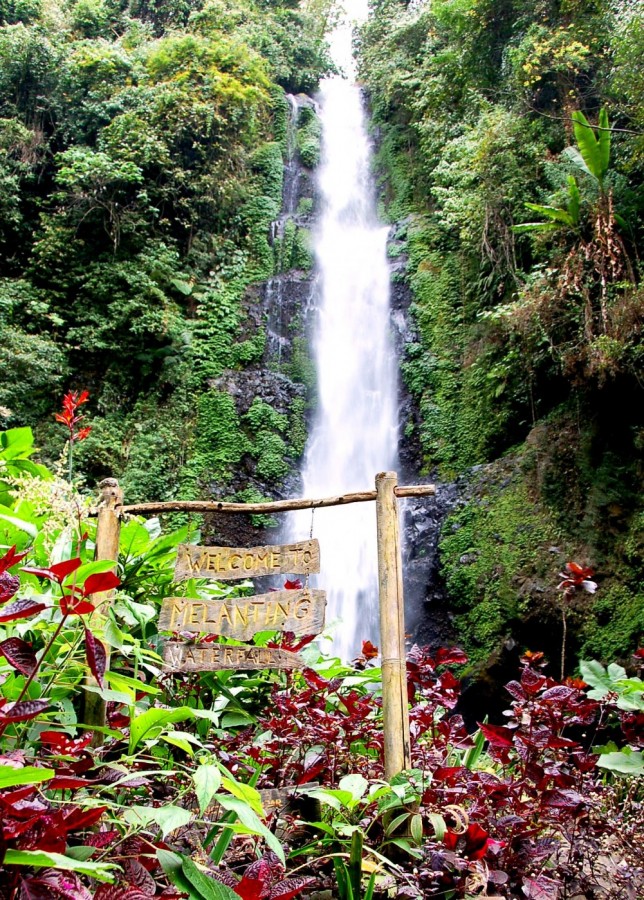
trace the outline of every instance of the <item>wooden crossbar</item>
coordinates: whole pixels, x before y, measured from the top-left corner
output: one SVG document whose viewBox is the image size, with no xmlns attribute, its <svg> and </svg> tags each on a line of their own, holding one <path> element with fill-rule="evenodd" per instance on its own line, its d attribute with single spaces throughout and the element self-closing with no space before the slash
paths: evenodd
<svg viewBox="0 0 644 900">
<path fill-rule="evenodd" d="M 210 513 L 215 512 L 265 514 L 346 505 L 351 503 L 375 501 L 378 493 L 374 490 L 350 493 L 317 499 L 293 499 L 252 503 L 241 503 L 221 501 L 176 501 L 156 502 L 122 505 L 116 507 L 117 512 L 123 514 L 157 514 L 167 512 L 179 512 Z M 397 498 L 421 497 L 434 495 L 436 491 L 435 485 L 414 485 L 410 486 L 396 486 L 394 493 Z M 98 510 L 92 510 L 89 515 L 96 515 Z"/>
</svg>

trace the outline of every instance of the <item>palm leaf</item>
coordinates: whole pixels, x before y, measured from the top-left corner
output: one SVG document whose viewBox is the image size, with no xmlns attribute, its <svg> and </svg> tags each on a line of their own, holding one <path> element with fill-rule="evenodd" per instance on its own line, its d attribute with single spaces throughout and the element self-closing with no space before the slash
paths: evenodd
<svg viewBox="0 0 644 900">
<path fill-rule="evenodd" d="M 609 167 L 611 139 L 611 134 L 609 127 L 608 114 L 606 108 L 602 108 L 599 115 L 599 119 L 598 123 L 599 127 L 597 145 L 598 143 L 598 154 L 601 171 L 601 175 L 600 182 L 605 176 Z"/>
<path fill-rule="evenodd" d="M 579 150 L 575 147 L 569 146 L 564 149 L 562 155 L 566 156 L 571 162 L 591 177 L 595 177 L 592 171 L 588 167 L 584 159 Z"/>
<path fill-rule="evenodd" d="M 601 184 L 604 173 L 598 140 L 595 135 L 595 132 L 585 116 L 579 109 L 572 113 L 573 127 L 576 141 L 578 146 L 579 152 L 584 161 L 589 172 Z"/>
<path fill-rule="evenodd" d="M 533 211 L 545 216 L 554 221 L 569 225 L 574 224 L 568 211 L 563 208 L 526 203 L 526 207 Z"/>
<path fill-rule="evenodd" d="M 542 232 L 554 230 L 560 227 L 560 223 L 554 222 L 537 222 L 525 223 L 512 226 L 512 231 L 517 234 L 533 232 Z"/>
</svg>

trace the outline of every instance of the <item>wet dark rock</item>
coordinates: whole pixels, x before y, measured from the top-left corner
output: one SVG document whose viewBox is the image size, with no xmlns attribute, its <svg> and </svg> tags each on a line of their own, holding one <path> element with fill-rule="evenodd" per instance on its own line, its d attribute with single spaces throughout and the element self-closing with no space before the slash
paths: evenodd
<svg viewBox="0 0 644 900">
<path fill-rule="evenodd" d="M 302 340 L 308 345 L 312 299 L 315 283 L 313 275 L 295 270 L 274 276 L 262 286 L 262 295 L 258 305 L 265 323 L 266 333 L 266 347 L 263 360 L 264 365 L 285 369 L 292 363 L 294 343 L 296 339 Z"/>
<path fill-rule="evenodd" d="M 457 498 L 457 489 L 455 484 L 437 484 L 435 496 L 404 501 L 402 520 L 403 542 L 403 571 L 405 602 L 406 629 L 412 643 L 433 649 L 454 643 L 454 632 L 446 601 L 445 587 L 440 573 L 439 542 L 440 533 L 446 517 L 451 511 Z"/>
</svg>

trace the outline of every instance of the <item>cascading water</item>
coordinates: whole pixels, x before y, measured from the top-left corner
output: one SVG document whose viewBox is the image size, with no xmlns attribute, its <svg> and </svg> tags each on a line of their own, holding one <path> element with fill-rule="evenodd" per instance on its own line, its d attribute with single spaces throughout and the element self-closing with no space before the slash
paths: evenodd
<svg viewBox="0 0 644 900">
<path fill-rule="evenodd" d="M 318 182 L 322 209 L 314 243 L 318 275 L 318 293 L 313 321 L 318 403 L 302 471 L 303 493 L 308 499 L 374 488 L 375 473 L 395 468 L 397 456 L 397 382 L 395 361 L 390 338 L 389 297 L 389 272 L 386 250 L 387 229 L 377 221 L 370 167 L 371 152 L 359 88 L 347 79 L 333 76 L 321 84 L 319 112 L 322 124 L 323 150 Z M 356 655 L 363 639 L 378 640 L 378 599 L 375 503 L 361 503 L 315 511 L 312 534 L 320 541 L 322 563 L 318 584 L 327 591 L 327 623 L 332 626 L 333 652 L 347 660 Z M 303 512 L 293 524 L 292 534 L 298 538 L 307 536 L 312 514 Z M 336 54 L 348 46 L 348 29 L 335 40 Z"/>
</svg>

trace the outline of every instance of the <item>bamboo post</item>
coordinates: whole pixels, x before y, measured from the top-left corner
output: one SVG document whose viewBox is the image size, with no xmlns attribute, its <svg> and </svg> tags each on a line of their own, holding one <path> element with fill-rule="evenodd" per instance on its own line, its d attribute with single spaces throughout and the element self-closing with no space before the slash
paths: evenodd
<svg viewBox="0 0 644 900">
<path fill-rule="evenodd" d="M 95 556 L 95 560 L 113 560 L 114 564 L 111 570 L 116 572 L 119 551 L 120 531 L 120 515 L 116 508 L 122 505 L 123 496 L 117 480 L 112 478 L 107 478 L 100 483 L 101 497 L 97 512 L 97 522 Z M 95 691 L 86 691 L 84 699 L 84 723 L 90 731 L 92 727 L 104 727 L 106 723 L 106 703 Z M 106 610 L 113 595 L 113 590 L 92 595 L 92 601 L 99 610 L 98 614 L 101 620 L 105 620 Z M 103 734 L 95 731 L 92 746 L 99 746 L 103 741 Z M 109 671 L 110 655 L 110 648 L 106 644 L 106 671 Z M 86 684 L 93 687 L 98 686 L 91 673 L 86 680 Z"/>
<path fill-rule="evenodd" d="M 404 637 L 404 616 L 401 549 L 396 495 L 397 473 L 386 472 L 376 475 L 376 502 L 380 619 L 380 647 L 382 663 L 382 676 L 385 776 L 388 779 L 411 765 Z"/>
</svg>

